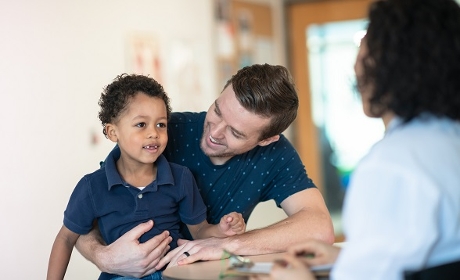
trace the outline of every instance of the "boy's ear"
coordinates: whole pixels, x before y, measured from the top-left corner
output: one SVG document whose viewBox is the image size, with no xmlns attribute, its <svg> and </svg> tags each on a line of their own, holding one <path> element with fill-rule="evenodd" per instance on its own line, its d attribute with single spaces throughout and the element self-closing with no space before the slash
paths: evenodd
<svg viewBox="0 0 460 280">
<path fill-rule="evenodd" d="M 260 146 L 266 146 L 274 142 L 278 141 L 280 137 L 279 135 L 275 135 L 275 136 L 270 137 L 266 139 L 262 140 L 257 144 Z"/>
<path fill-rule="evenodd" d="M 112 124 L 108 123 L 107 125 L 106 123 L 106 128 L 107 137 L 108 139 L 114 142 L 117 142 L 118 138 L 117 139 L 117 134 L 116 127 Z"/>
</svg>

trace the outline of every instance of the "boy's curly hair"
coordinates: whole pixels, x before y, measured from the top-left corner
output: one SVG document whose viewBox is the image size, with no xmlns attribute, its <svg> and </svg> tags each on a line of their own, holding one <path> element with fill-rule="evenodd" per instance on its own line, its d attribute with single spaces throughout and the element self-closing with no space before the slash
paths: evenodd
<svg viewBox="0 0 460 280">
<path fill-rule="evenodd" d="M 165 103 L 167 111 L 168 120 L 171 112 L 170 100 L 163 88 L 159 83 L 152 78 L 142 75 L 133 74 L 129 75 L 125 73 L 116 77 L 112 83 L 106 86 L 101 94 L 98 104 L 100 105 L 99 118 L 103 127 L 103 133 L 107 138 L 106 124 L 115 122 L 120 115 L 126 108 L 132 98 L 137 94 L 141 92 L 149 96 L 162 99 Z"/>
</svg>

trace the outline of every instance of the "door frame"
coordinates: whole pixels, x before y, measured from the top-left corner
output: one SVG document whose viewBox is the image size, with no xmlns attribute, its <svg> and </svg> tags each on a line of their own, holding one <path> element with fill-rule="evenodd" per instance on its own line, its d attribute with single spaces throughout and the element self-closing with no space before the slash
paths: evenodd
<svg viewBox="0 0 460 280">
<path fill-rule="evenodd" d="M 295 82 L 299 97 L 299 108 L 297 117 L 294 126 L 293 142 L 305 166 L 309 176 L 321 192 L 325 195 L 325 189 L 323 185 L 323 178 L 322 163 L 318 133 L 312 118 L 311 97 L 308 63 L 306 30 L 309 25 L 340 21 L 360 19 L 367 18 L 369 4 L 374 0 L 332 0 L 330 1 L 323 1 L 300 3 L 288 4 L 286 8 L 287 12 L 288 39 L 289 47 L 289 63 L 291 72 Z"/>
</svg>

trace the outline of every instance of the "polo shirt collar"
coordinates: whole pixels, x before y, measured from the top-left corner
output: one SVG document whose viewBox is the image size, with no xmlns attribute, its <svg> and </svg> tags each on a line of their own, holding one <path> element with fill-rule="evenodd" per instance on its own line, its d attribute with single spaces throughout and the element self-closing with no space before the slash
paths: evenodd
<svg viewBox="0 0 460 280">
<path fill-rule="evenodd" d="M 106 159 L 104 166 L 107 178 L 108 188 L 110 191 L 112 187 L 118 185 L 125 185 L 125 183 L 122 179 L 116 167 L 116 161 L 120 158 L 121 152 L 117 145 L 109 154 Z M 157 167 L 157 174 L 154 186 L 154 191 L 156 191 L 159 185 L 173 185 L 174 183 L 173 175 L 169 163 L 164 155 L 160 155 L 156 161 Z M 146 187 L 153 185 L 151 184 Z"/>
</svg>

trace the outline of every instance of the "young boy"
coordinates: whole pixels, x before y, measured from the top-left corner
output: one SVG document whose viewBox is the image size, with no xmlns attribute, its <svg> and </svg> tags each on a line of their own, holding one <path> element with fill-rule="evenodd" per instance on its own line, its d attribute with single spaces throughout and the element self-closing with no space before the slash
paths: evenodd
<svg viewBox="0 0 460 280">
<path fill-rule="evenodd" d="M 88 233 L 96 220 L 104 241 L 109 244 L 140 223 L 150 220 L 154 220 L 154 227 L 139 238 L 141 243 L 168 229 L 172 238 L 171 249 L 177 247 L 181 221 L 186 224 L 194 239 L 210 237 L 224 237 L 244 233 L 246 226 L 241 214 L 233 212 L 223 217 L 218 225 L 210 225 L 206 220 L 206 209 L 194 179 L 189 169 L 167 161 L 162 154 L 168 142 L 167 125 L 171 110 L 168 98 L 161 85 L 151 78 L 140 75 L 132 75 L 122 74 L 106 87 L 99 100 L 100 107 L 99 118 L 102 122 L 104 135 L 120 147 L 109 154 L 103 166 L 98 170 L 83 177 L 74 189 L 64 214 L 64 223 L 55 240 L 50 257 L 47 279 L 63 279 L 74 246 L 79 236 Z M 115 279 L 117 275 L 102 273 L 98 279 Z M 148 279 L 161 279 L 161 271 L 150 274 Z"/>
</svg>

